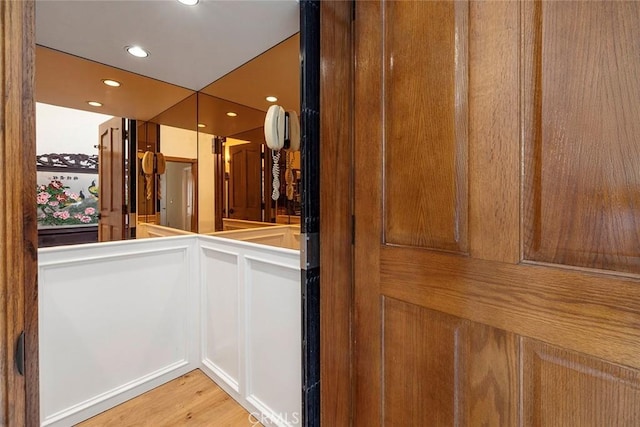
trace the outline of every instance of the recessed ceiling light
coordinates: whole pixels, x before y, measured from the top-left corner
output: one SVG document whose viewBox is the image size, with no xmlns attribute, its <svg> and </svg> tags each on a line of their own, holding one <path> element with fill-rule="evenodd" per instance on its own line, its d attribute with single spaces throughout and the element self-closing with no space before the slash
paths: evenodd
<svg viewBox="0 0 640 427">
<path fill-rule="evenodd" d="M 236 117 L 237 115 L 237 113 L 233 112 L 227 112 L 226 115 L 230 117 Z"/>
<path fill-rule="evenodd" d="M 126 51 L 132 55 L 141 58 L 148 57 L 149 55 L 148 51 L 147 51 L 141 47 L 136 45 L 132 46 L 129 46 L 125 47 Z"/>
<path fill-rule="evenodd" d="M 185 5 L 192 6 L 198 4 L 199 0 L 177 0 L 181 3 Z"/>
<path fill-rule="evenodd" d="M 266 99 L 268 102 L 275 102 L 279 99 L 277 97 L 273 96 L 267 96 Z"/>
<path fill-rule="evenodd" d="M 199 123 L 197 124 L 198 128 L 205 128 L 206 126 L 206 125 L 202 123 Z"/>
<path fill-rule="evenodd" d="M 103 104 L 99 102 L 95 101 L 87 101 L 88 104 L 95 107 L 101 107 Z"/>
<path fill-rule="evenodd" d="M 105 85 L 113 87 L 117 87 L 121 86 L 121 83 L 115 80 L 109 79 L 103 79 L 102 81 Z"/>
</svg>

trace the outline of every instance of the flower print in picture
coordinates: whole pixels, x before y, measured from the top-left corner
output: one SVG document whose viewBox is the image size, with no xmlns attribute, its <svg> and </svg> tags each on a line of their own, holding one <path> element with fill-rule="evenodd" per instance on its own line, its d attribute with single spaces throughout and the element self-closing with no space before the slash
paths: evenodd
<svg viewBox="0 0 640 427">
<path fill-rule="evenodd" d="M 38 212 L 38 222 L 39 226 L 69 226 L 89 224 L 98 224 L 97 198 L 85 188 L 80 189 L 76 192 L 71 190 L 67 185 L 54 177 L 49 179 L 47 184 L 39 184 L 36 188 L 36 201 Z M 85 197 L 85 192 L 90 195 Z"/>
</svg>

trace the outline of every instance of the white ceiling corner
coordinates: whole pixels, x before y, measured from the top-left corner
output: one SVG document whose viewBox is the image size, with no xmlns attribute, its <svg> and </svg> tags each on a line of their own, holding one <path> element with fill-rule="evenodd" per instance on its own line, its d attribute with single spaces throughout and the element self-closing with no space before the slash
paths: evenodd
<svg viewBox="0 0 640 427">
<path fill-rule="evenodd" d="M 194 7 L 185 6 L 174 0 L 36 0 L 36 43 L 44 46 L 194 90 L 199 90 L 292 35 L 299 31 L 299 3 L 295 0 L 202 0 Z M 123 47 L 138 43 L 150 52 L 149 58 L 139 59 L 127 54 Z"/>
</svg>

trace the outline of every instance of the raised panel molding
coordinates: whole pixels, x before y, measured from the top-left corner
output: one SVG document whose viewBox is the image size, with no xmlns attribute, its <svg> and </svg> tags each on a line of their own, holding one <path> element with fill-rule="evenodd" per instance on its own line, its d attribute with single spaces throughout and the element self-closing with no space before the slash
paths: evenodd
<svg viewBox="0 0 640 427">
<path fill-rule="evenodd" d="M 237 393 L 242 393 L 239 387 L 242 364 L 240 358 L 240 312 L 239 295 L 241 291 L 242 277 L 240 277 L 240 253 L 218 248 L 202 247 L 201 251 L 202 259 L 200 269 L 202 319 L 201 317 L 202 330 L 201 335 L 202 363 Z"/>
<path fill-rule="evenodd" d="M 390 298 L 384 298 L 383 337 L 384 348 L 383 359 L 383 395 L 384 425 L 396 426 L 423 425 L 464 425 L 460 404 L 463 399 L 461 383 L 466 376 L 466 345 L 468 341 L 468 322 L 460 319 Z"/>
<path fill-rule="evenodd" d="M 479 425 L 511 426 L 516 424 L 518 395 L 518 341 L 514 334 L 391 298 L 385 297 L 383 301 L 383 339 L 384 343 L 383 362 L 384 377 L 383 388 L 384 425 L 474 426 Z"/>
<path fill-rule="evenodd" d="M 524 259 L 544 262 L 633 273 L 640 273 L 640 146 L 640 99 L 636 96 L 640 91 L 640 59 L 640 2 L 548 2 L 522 2 L 523 43 L 522 48 L 522 109 L 524 149 L 523 236 Z"/>
<path fill-rule="evenodd" d="M 468 199 L 468 50 L 467 46 L 469 6 L 467 2 L 431 1 L 427 2 L 384 2 L 383 7 L 386 15 L 384 24 L 383 63 L 384 110 L 382 119 L 385 124 L 384 141 L 385 164 L 384 179 L 385 241 L 390 244 L 414 246 L 464 253 L 468 251 L 467 225 Z M 414 70 L 429 70 L 429 72 L 414 72 Z"/>
<path fill-rule="evenodd" d="M 296 425 L 302 416 L 301 403 L 302 365 L 300 347 L 301 323 L 299 251 L 214 236 L 199 235 L 200 255 L 200 279 L 203 298 L 201 305 L 202 370 L 206 374 L 250 412 L 260 414 L 273 425 L 283 426 Z M 255 238 L 252 229 L 220 233 L 225 236 Z M 261 233 L 281 234 L 283 227 L 266 227 Z"/>
<path fill-rule="evenodd" d="M 559 348 L 534 340 L 523 338 L 521 374 L 523 379 L 523 425 L 567 427 L 634 426 L 640 425 L 640 371 L 613 364 L 578 353 Z"/>
<path fill-rule="evenodd" d="M 194 273 L 195 238 L 178 238 L 169 241 L 159 239 L 49 248 L 39 250 L 39 329 L 41 420 L 42 426 L 62 426 L 75 424 L 164 383 L 199 366 L 197 350 L 199 345 L 194 318 L 188 314 L 197 310 L 198 293 Z"/>
</svg>

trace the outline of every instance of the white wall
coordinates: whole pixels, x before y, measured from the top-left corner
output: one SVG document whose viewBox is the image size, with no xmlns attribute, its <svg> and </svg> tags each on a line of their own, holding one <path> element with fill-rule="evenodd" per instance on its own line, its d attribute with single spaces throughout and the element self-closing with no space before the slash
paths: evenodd
<svg viewBox="0 0 640 427">
<path fill-rule="evenodd" d="M 201 323 L 202 369 L 251 413 L 261 414 L 260 420 L 279 426 L 297 426 L 301 417 L 301 310 L 300 251 L 255 244 L 242 241 L 232 241 L 219 237 L 199 236 L 200 244 L 201 300 L 202 314 Z"/>
<path fill-rule="evenodd" d="M 189 130 L 162 125 L 160 127 L 160 146 L 162 154 L 165 156 L 179 157 L 191 159 L 196 159 L 198 156 L 198 137 L 197 132 Z"/>
<path fill-rule="evenodd" d="M 36 154 L 63 153 L 79 153 L 91 155 L 98 155 L 98 149 L 93 147 L 99 143 L 99 125 L 109 120 L 112 116 L 67 108 L 41 103 L 36 103 Z"/>
<path fill-rule="evenodd" d="M 298 251 L 215 237 L 191 234 L 183 236 L 39 249 L 40 404 L 42 425 L 59 427 L 73 425 L 199 367 L 264 424 L 283 426 L 297 425 L 301 416 L 301 316 L 300 256 Z"/>
<path fill-rule="evenodd" d="M 190 236 L 161 239 L 150 239 L 39 249 L 39 325 L 41 422 L 43 426 L 68 426 L 86 419 L 198 367 L 199 324 L 192 314 L 198 311 L 197 242 Z"/>
</svg>

